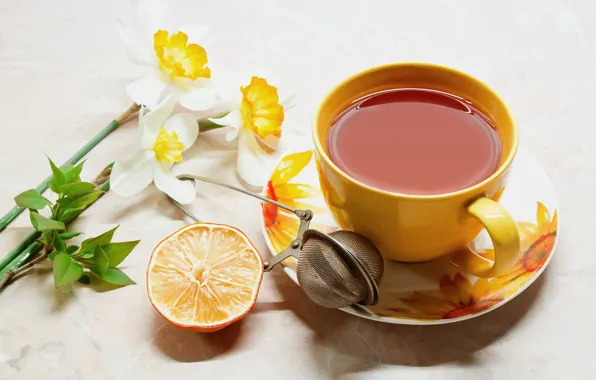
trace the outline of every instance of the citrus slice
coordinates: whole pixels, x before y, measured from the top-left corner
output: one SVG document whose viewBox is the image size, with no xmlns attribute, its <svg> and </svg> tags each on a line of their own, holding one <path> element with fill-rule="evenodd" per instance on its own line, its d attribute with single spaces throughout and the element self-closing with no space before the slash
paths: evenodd
<svg viewBox="0 0 596 380">
<path fill-rule="evenodd" d="M 155 309 L 172 324 L 185 329 L 202 332 L 217 331 L 243 318 L 255 305 L 264 270 L 262 259 L 256 248 L 243 232 L 231 226 L 208 223 L 199 223 L 186 226 L 166 238 L 157 245 L 150 258 L 147 276 L 147 286 L 149 298 Z"/>
</svg>

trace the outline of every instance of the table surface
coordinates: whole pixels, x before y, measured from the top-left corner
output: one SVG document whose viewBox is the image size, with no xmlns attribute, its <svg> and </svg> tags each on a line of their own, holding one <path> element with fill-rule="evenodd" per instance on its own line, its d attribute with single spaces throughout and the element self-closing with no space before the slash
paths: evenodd
<svg viewBox="0 0 596 380">
<path fill-rule="evenodd" d="M 198 22 L 212 27 L 208 42 L 210 58 L 226 70 L 253 70 L 262 65 L 300 95 L 287 121 L 307 134 L 315 105 L 331 86 L 352 73 L 371 66 L 393 61 L 427 61 L 457 67 L 491 84 L 509 103 L 521 129 L 521 140 L 545 168 L 558 193 L 561 214 L 560 243 L 548 269 L 537 282 L 515 300 L 487 315 L 457 324 L 437 326 L 404 326 L 380 324 L 314 306 L 281 270 L 265 276 L 256 308 L 241 322 L 211 336 L 185 332 L 168 325 L 150 306 L 143 283 L 149 254 L 160 239 L 188 222 L 155 188 L 127 200 L 109 193 L 75 222 L 77 229 L 91 235 L 120 224 L 117 240 L 143 240 L 125 263 L 126 271 L 141 284 L 112 291 L 79 286 L 64 292 L 54 292 L 51 273 L 43 269 L 14 283 L 0 294 L 0 379 L 156 379 L 177 378 L 332 379 L 528 379 L 591 378 L 596 371 L 596 307 L 590 303 L 596 298 L 596 261 L 592 214 L 596 208 L 596 157 L 593 119 L 596 95 L 596 25 L 593 21 L 596 5 L 592 0 L 414 1 L 219 0 L 212 1 L 173 2 L 174 13 L 182 23 Z M 131 103 L 123 88 L 142 74 L 125 56 L 113 23 L 118 14 L 132 14 L 135 2 L 64 0 L 48 2 L 0 0 L 0 167 L 2 171 L 0 211 L 10 209 L 14 195 L 37 184 L 49 173 L 44 153 L 61 163 Z M 258 221 L 258 204 L 242 196 L 205 187 L 193 208 L 206 220 L 236 225 L 247 233 L 263 253 L 267 252 Z M 202 135 L 179 169 L 238 183 L 234 169 L 235 152 L 218 132 Z M 134 121 L 116 131 L 88 155 L 84 176 L 90 178 L 109 162 L 129 152 L 137 143 Z M 28 219 L 22 216 L 0 235 L 2 255 L 29 233 Z"/>
</svg>

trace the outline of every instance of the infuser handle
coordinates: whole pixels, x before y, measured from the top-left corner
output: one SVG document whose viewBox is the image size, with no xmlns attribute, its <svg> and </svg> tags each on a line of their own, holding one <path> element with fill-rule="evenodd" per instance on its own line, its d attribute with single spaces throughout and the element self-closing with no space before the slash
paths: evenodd
<svg viewBox="0 0 596 380">
<path fill-rule="evenodd" d="M 294 209 L 288 206 L 267 198 L 258 194 L 251 192 L 241 188 L 230 185 L 211 179 L 207 177 L 200 176 L 187 174 L 177 175 L 177 179 L 183 180 L 192 181 L 194 185 L 196 180 L 212 184 L 232 190 L 236 191 L 274 205 L 291 212 L 297 214 L 299 210 Z M 174 203 L 180 208 L 181 206 L 180 204 L 171 198 Z M 188 213 L 186 214 L 190 217 Z"/>
</svg>

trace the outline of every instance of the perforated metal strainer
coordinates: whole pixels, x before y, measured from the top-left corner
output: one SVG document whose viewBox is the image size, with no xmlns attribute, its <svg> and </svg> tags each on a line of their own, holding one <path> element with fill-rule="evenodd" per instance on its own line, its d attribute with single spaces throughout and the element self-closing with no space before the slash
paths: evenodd
<svg viewBox="0 0 596 380">
<path fill-rule="evenodd" d="M 353 305 L 375 305 L 378 301 L 378 285 L 383 274 L 384 265 L 380 251 L 365 237 L 352 231 L 340 230 L 328 234 L 309 228 L 313 215 L 311 210 L 297 210 L 257 194 L 204 177 L 189 175 L 180 175 L 179 179 L 183 180 L 207 182 L 246 194 L 294 213 L 300 220 L 300 225 L 296 237 L 289 247 L 272 258 L 271 262 L 265 262 L 264 271 L 268 272 L 291 256 L 297 259 L 297 275 L 300 286 L 311 300 L 318 305 L 329 308 L 341 308 Z M 201 221 L 177 202 L 170 198 L 183 212 L 196 222 Z"/>
</svg>

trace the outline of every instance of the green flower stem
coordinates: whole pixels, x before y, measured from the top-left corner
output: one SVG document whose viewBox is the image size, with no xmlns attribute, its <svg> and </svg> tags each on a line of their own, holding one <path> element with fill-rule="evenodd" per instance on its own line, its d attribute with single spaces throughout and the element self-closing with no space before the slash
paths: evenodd
<svg viewBox="0 0 596 380">
<path fill-rule="evenodd" d="M 133 104 L 121 115 L 107 126 L 88 142 L 67 161 L 63 166 L 69 164 L 74 165 L 79 161 L 90 151 L 96 146 L 112 132 L 127 120 L 141 108 L 138 104 Z M 24 209 L 16 206 L 0 219 L 0 233 L 4 230 Z M 48 189 L 47 183 L 53 178 L 51 175 L 36 187 L 36 190 L 41 193 Z M 0 268 L 3 268 L 4 260 L 0 264 Z"/>
<path fill-rule="evenodd" d="M 35 232 L 31 234 L 5 257 L 0 263 L 0 283 L 2 282 L 7 272 L 16 270 L 25 264 L 29 259 L 43 248 L 43 245 L 35 240 L 42 234 Z M 99 187 L 104 193 L 108 191 L 110 187 L 109 178 L 109 173 L 113 164 L 109 164 L 98 176 L 94 182 L 102 185 Z M 89 206 L 77 214 L 65 221 L 65 226 L 70 223 L 91 205 Z M 101 198 L 102 193 L 98 199 Z"/>
<path fill-rule="evenodd" d="M 2 270 L 18 256 L 22 252 L 33 243 L 41 236 L 40 232 L 35 231 L 30 234 L 6 256 L 0 260 L 0 275 L 4 273 Z"/>
<path fill-rule="evenodd" d="M 7 267 L 4 270 L 0 271 L 0 291 L 6 282 L 11 279 L 17 270 L 26 264 L 27 260 L 38 252 L 43 248 L 43 244 L 36 241 L 27 246 Z"/>
<path fill-rule="evenodd" d="M 224 126 L 217 124 L 212 122 L 206 118 L 201 118 L 203 119 L 197 119 L 197 122 L 199 126 L 199 132 L 201 133 L 220 128 L 223 128 Z"/>
</svg>

